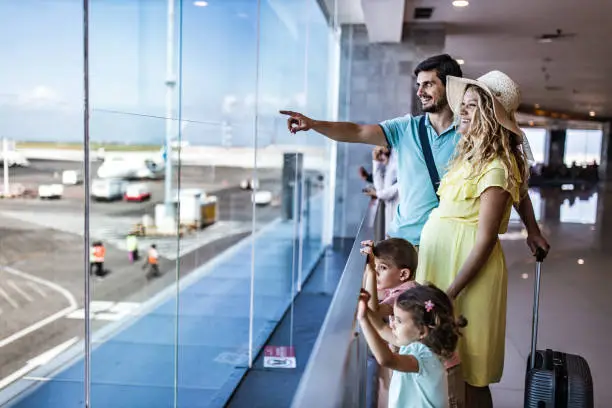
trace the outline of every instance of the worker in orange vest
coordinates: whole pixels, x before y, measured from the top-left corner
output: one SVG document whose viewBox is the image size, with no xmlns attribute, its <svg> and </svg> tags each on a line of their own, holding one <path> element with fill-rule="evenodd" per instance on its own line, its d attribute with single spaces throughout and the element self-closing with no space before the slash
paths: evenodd
<svg viewBox="0 0 612 408">
<path fill-rule="evenodd" d="M 94 242 L 90 250 L 90 259 L 91 269 L 90 273 L 95 275 L 101 277 L 105 275 L 104 269 L 105 253 L 105 248 L 102 242 Z"/>
<path fill-rule="evenodd" d="M 156 244 L 152 244 L 148 251 L 146 263 L 143 265 L 143 269 L 148 267 L 148 271 L 146 275 L 147 279 L 149 279 L 160 276 L 159 263 L 159 254 L 156 248 Z"/>
</svg>

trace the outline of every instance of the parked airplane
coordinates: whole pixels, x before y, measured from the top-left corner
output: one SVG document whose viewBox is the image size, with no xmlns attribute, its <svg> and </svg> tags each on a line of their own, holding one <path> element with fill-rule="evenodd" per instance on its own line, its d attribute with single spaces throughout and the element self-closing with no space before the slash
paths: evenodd
<svg viewBox="0 0 612 408">
<path fill-rule="evenodd" d="M 7 163 L 8 161 L 8 167 L 28 167 L 30 164 L 27 158 L 23 154 L 16 150 L 8 150 L 6 153 Z M 1 142 L 0 144 L 0 163 L 4 163 L 4 155 L 1 148 Z"/>
<path fill-rule="evenodd" d="M 132 153 L 119 154 L 106 155 L 103 163 L 99 168 L 97 172 L 97 176 L 102 179 L 116 178 L 129 180 L 142 179 L 158 179 L 163 178 L 165 170 L 165 163 L 163 155 L 160 153 L 152 155 L 147 155 Z"/>
</svg>

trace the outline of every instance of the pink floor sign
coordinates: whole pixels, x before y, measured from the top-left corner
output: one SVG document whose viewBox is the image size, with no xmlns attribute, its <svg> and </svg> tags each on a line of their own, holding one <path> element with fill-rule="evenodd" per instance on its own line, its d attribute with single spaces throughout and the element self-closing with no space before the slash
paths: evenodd
<svg viewBox="0 0 612 408">
<path fill-rule="evenodd" d="M 296 368 L 296 362 L 295 351 L 294 347 L 290 346 L 266 346 L 264 350 L 264 368 Z"/>
</svg>

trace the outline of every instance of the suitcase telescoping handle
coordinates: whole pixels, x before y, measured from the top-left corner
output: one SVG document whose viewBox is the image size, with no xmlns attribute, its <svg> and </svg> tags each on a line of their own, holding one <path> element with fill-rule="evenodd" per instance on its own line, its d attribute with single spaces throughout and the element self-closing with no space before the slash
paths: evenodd
<svg viewBox="0 0 612 408">
<path fill-rule="evenodd" d="M 534 295 L 533 310 L 532 325 L 531 348 L 531 352 L 530 365 L 531 369 L 535 368 L 536 351 L 538 330 L 539 310 L 539 299 L 541 279 L 541 266 L 543 261 L 546 256 L 546 251 L 543 249 L 538 247 L 535 254 L 536 260 L 536 271 L 534 285 Z"/>
</svg>

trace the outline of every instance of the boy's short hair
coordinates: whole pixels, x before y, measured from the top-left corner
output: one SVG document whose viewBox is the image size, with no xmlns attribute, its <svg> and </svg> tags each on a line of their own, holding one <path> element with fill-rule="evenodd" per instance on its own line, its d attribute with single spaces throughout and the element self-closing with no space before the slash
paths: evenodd
<svg viewBox="0 0 612 408">
<path fill-rule="evenodd" d="M 407 240 L 400 238 L 390 238 L 377 243 L 373 248 L 373 256 L 400 269 L 408 269 L 411 271 L 411 275 L 410 279 L 413 279 L 415 273 L 418 265 L 418 254 L 414 246 Z"/>
</svg>

